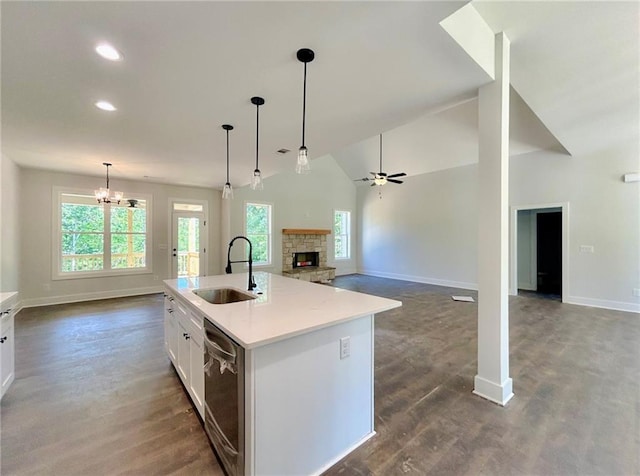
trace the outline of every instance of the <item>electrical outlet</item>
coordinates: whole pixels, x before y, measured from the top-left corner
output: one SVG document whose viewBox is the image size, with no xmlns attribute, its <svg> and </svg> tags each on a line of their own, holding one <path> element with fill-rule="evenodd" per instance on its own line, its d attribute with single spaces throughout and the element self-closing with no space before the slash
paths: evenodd
<svg viewBox="0 0 640 476">
<path fill-rule="evenodd" d="M 344 359 L 350 356 L 350 337 L 348 336 L 340 339 L 340 359 Z"/>
<path fill-rule="evenodd" d="M 633 296 L 638 297 L 640 297 L 640 288 L 634 288 L 633 291 Z"/>
</svg>

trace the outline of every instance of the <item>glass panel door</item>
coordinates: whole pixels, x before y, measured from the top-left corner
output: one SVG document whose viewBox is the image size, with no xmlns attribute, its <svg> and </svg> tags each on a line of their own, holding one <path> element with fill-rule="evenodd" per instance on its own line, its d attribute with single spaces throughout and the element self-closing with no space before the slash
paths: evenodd
<svg viewBox="0 0 640 476">
<path fill-rule="evenodd" d="M 202 213 L 174 212 L 173 216 L 172 277 L 176 278 L 181 277 L 196 277 L 204 274 L 204 250 L 201 244 L 205 242 L 203 230 L 204 217 Z"/>
</svg>

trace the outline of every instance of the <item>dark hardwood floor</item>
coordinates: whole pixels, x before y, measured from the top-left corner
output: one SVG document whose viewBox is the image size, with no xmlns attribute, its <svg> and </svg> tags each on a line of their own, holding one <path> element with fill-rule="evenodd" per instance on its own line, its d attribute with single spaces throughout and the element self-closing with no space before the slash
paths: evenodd
<svg viewBox="0 0 640 476">
<path fill-rule="evenodd" d="M 462 290 L 355 275 L 335 279 L 336 286 L 403 300 L 403 307 L 376 316 L 375 381 L 375 423 L 377 435 L 328 471 L 326 475 L 462 474 L 525 475 L 575 474 L 640 475 L 640 318 L 635 314 L 562 304 L 533 295 L 510 298 L 511 368 L 515 397 L 504 409 L 471 394 L 476 369 L 476 303 L 452 302 L 450 294 L 463 294 Z M 1 403 L 1 469 L 3 475 L 48 474 L 64 475 L 147 474 L 222 475 L 199 421 L 163 349 L 162 297 L 155 295 L 21 310 L 16 320 L 16 379 Z"/>
</svg>

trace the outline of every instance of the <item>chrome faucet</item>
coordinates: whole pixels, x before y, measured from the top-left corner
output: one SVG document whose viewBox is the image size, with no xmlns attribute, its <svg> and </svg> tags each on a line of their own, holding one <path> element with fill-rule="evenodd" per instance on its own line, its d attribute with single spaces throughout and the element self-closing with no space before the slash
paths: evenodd
<svg viewBox="0 0 640 476">
<path fill-rule="evenodd" d="M 227 275 L 232 273 L 231 263 L 240 263 L 244 262 L 248 263 L 249 267 L 248 288 L 249 291 L 252 291 L 256 286 L 253 275 L 252 262 L 252 243 L 247 237 L 243 236 L 235 236 L 230 242 L 228 248 L 228 261 L 225 270 Z M 230 255 L 231 249 L 234 243 L 238 239 L 244 239 L 249 245 L 249 253 L 248 260 L 232 261 L 230 259 Z"/>
</svg>

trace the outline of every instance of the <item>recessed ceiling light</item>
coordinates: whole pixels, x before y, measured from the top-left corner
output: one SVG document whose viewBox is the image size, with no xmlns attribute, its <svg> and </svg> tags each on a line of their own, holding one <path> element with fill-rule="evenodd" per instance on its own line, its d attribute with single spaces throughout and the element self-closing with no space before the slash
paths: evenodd
<svg viewBox="0 0 640 476">
<path fill-rule="evenodd" d="M 102 110 L 112 112 L 117 110 L 117 109 L 114 105 L 107 101 L 101 100 L 102 101 L 97 101 L 95 104 L 96 107 Z"/>
<path fill-rule="evenodd" d="M 106 59 L 113 61 L 121 61 L 122 57 L 121 53 L 115 48 L 111 45 L 107 43 L 102 43 L 95 47 L 95 51 L 101 56 Z"/>
</svg>

